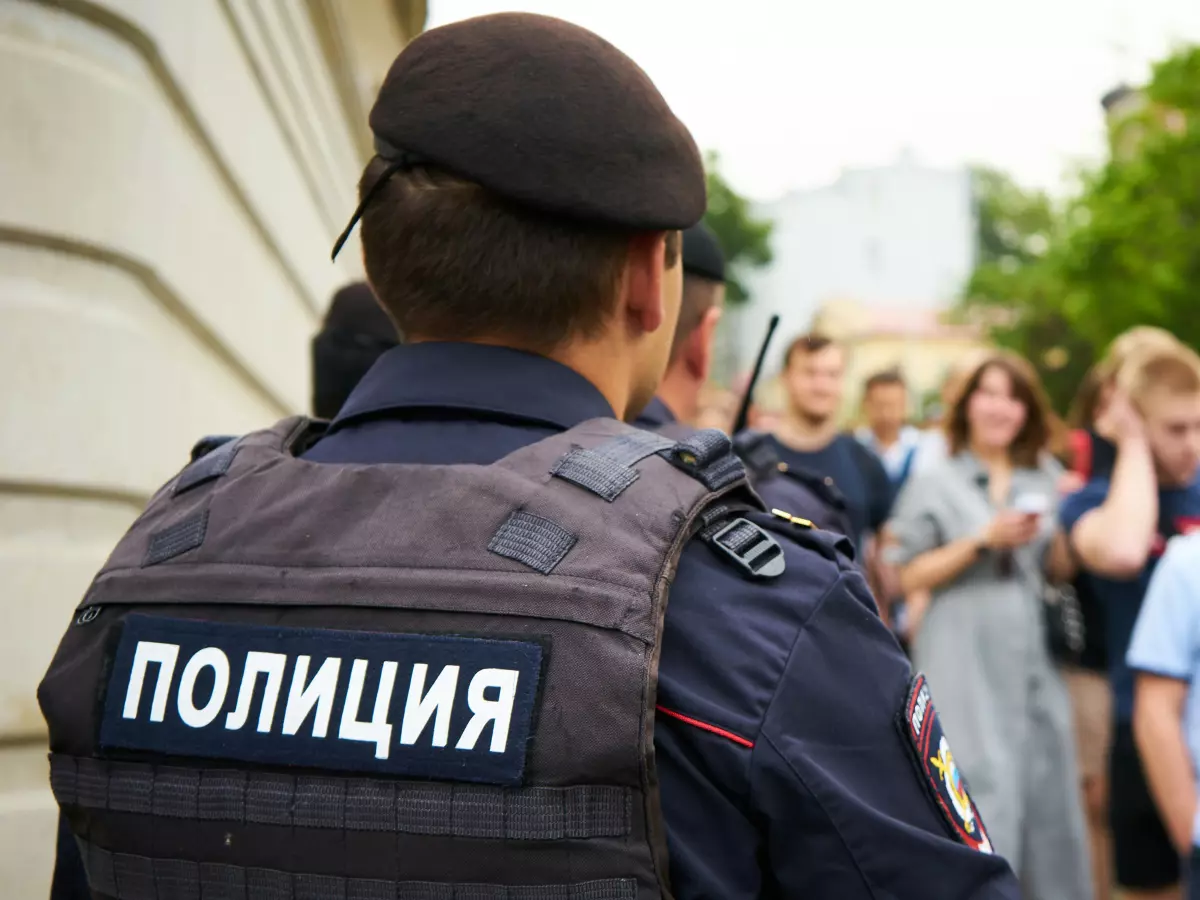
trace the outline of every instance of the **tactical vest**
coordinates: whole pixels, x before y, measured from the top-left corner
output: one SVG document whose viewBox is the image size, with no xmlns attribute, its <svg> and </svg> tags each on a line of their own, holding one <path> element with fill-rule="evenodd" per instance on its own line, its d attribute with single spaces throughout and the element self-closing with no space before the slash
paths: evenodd
<svg viewBox="0 0 1200 900">
<path fill-rule="evenodd" d="M 784 562 L 778 543 L 735 512 L 756 504 L 726 436 L 702 431 L 681 442 L 598 419 L 519 450 L 491 466 L 337 465 L 300 460 L 323 426 L 293 419 L 206 452 L 157 494 L 92 583 L 38 691 L 50 738 L 51 787 L 81 848 L 91 889 L 99 896 L 131 900 L 443 898 L 449 900 L 644 900 L 670 895 L 653 747 L 659 645 L 669 586 L 683 546 L 697 532 L 754 578 L 778 574 Z"/>
<path fill-rule="evenodd" d="M 773 480 L 789 481 L 798 500 L 795 508 L 783 510 L 813 523 L 817 528 L 841 535 L 853 534 L 852 524 L 844 497 L 831 478 L 809 470 L 787 466 L 781 462 L 768 434 L 751 430 L 744 430 L 733 437 L 732 442 L 734 452 L 742 462 L 752 485 L 766 492 L 766 486 Z M 676 420 L 654 428 L 654 432 L 678 441 L 686 440 L 698 430 Z M 851 543 L 842 548 L 851 559 L 856 555 Z"/>
</svg>

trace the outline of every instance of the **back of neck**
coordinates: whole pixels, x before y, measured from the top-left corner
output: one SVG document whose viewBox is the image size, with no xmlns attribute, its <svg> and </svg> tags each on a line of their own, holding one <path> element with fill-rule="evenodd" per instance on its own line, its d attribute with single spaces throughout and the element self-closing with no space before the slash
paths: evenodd
<svg viewBox="0 0 1200 900">
<path fill-rule="evenodd" d="M 695 381 L 685 372 L 678 371 L 676 366 L 668 370 L 659 386 L 656 396 L 679 421 L 687 423 L 694 421 L 698 413 L 701 384 Z"/>
</svg>

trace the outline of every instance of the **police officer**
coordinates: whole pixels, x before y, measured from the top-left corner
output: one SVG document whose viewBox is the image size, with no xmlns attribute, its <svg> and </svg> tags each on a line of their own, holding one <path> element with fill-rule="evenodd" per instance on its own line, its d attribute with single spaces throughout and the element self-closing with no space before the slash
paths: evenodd
<svg viewBox="0 0 1200 900">
<path fill-rule="evenodd" d="M 674 436 L 684 436 L 690 431 L 684 423 L 694 419 L 698 411 L 700 394 L 709 375 L 717 323 L 720 319 L 725 289 L 725 256 L 717 237 L 703 221 L 683 231 L 683 288 L 680 312 L 666 372 L 655 396 L 635 421 L 638 426 Z M 832 481 L 817 474 L 780 463 L 767 434 L 747 431 L 735 436 L 734 447 L 746 466 L 755 488 L 770 509 L 780 509 L 832 533 L 846 535 L 852 531 L 844 500 Z"/>
<path fill-rule="evenodd" d="M 422 34 L 398 56 L 370 116 L 379 151 L 360 182 L 365 267 L 378 297 L 409 340 L 381 358 L 328 427 L 299 418 L 208 450 L 163 488 L 94 580 L 38 692 L 51 737 L 51 784 L 81 848 L 92 890 L 100 897 L 574 898 L 629 900 L 657 897 L 1016 898 L 1019 890 L 968 794 L 928 692 L 877 618 L 862 578 L 826 538 L 758 510 L 726 437 L 710 430 L 680 443 L 618 422 L 649 402 L 667 362 L 681 295 L 678 234 L 705 210 L 703 166 L 693 140 L 640 69 L 597 35 L 553 18 L 507 13 L 460 22 Z"/>
</svg>

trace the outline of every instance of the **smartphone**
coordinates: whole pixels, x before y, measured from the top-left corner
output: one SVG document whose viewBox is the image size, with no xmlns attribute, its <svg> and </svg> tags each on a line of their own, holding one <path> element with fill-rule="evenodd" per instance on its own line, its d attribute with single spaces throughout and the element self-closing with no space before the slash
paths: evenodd
<svg viewBox="0 0 1200 900">
<path fill-rule="evenodd" d="M 1049 512 L 1049 499 L 1045 494 L 1037 493 L 1024 493 L 1016 497 L 1012 505 L 1012 510 L 1031 516 L 1043 516 Z"/>
</svg>

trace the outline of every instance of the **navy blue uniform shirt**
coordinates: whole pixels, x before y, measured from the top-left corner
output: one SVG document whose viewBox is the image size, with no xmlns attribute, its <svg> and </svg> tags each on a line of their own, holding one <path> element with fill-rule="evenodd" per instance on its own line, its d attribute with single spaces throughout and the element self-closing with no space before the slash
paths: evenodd
<svg viewBox="0 0 1200 900">
<path fill-rule="evenodd" d="M 764 514 L 751 515 L 781 536 L 788 568 L 773 582 L 750 582 L 698 540 L 688 545 L 680 560 L 663 635 L 655 745 L 676 898 L 804 897 L 808 900 L 977 900 L 1020 897 L 1016 882 L 1006 863 L 957 841 L 897 724 L 911 685 L 909 664 L 879 619 L 861 575 L 831 551 L 833 539 L 806 532 L 809 549 L 785 538 L 793 527 Z M 330 462 L 446 464 L 493 462 L 522 446 L 595 417 L 612 417 L 612 410 L 598 390 L 578 374 L 547 359 L 507 349 L 465 344 L 416 344 L 390 350 L 370 371 L 307 459 Z"/>
<path fill-rule="evenodd" d="M 827 445 L 818 451 L 800 451 L 785 445 L 776 438 L 772 438 L 778 457 L 788 465 L 813 471 L 832 478 L 835 485 L 845 497 L 854 534 L 849 535 L 857 549 L 861 551 L 864 538 L 870 533 L 877 532 L 888 519 L 894 497 L 894 490 L 882 463 L 871 451 L 864 447 L 851 435 L 839 434 Z"/>
</svg>

